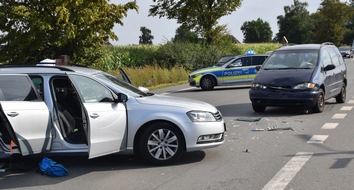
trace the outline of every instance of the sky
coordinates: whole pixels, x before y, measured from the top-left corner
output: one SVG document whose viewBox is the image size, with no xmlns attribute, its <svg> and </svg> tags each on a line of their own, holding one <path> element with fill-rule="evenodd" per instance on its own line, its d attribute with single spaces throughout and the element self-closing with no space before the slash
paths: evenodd
<svg viewBox="0 0 354 190">
<path fill-rule="evenodd" d="M 169 20 L 163 17 L 159 18 L 158 16 L 152 17 L 147 15 L 151 4 L 153 4 L 153 0 L 137 0 L 137 5 L 140 7 L 138 12 L 130 10 L 127 15 L 123 20 L 124 25 L 122 26 L 117 24 L 113 29 L 113 30 L 120 40 L 110 42 L 114 45 L 126 45 L 139 44 L 139 36 L 141 36 L 140 27 L 145 27 L 151 30 L 151 35 L 154 36 L 153 44 L 163 44 L 171 40 L 175 35 L 176 30 L 180 25 L 174 20 Z M 241 6 L 235 10 L 232 14 L 222 17 L 218 21 L 220 25 L 226 25 L 231 34 L 236 37 L 239 41 L 243 42 L 243 35 L 241 29 L 240 29 L 244 22 L 249 21 L 256 20 L 259 18 L 269 23 L 273 33 L 273 38 L 279 29 L 277 25 L 277 16 L 285 14 L 284 10 L 284 6 L 292 6 L 295 0 L 242 0 Z M 316 12 L 319 7 L 322 0 L 298 0 L 301 2 L 308 2 L 307 10 L 311 13 Z M 111 3 L 120 4 L 134 0 L 110 0 Z"/>
</svg>

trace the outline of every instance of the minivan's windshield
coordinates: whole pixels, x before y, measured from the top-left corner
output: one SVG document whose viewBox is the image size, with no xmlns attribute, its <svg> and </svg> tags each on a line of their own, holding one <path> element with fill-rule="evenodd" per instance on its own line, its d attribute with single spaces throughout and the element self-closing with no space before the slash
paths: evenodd
<svg viewBox="0 0 354 190">
<path fill-rule="evenodd" d="M 283 50 L 285 51 L 278 50 L 280 51 L 275 51 L 265 62 L 263 65 L 263 69 L 269 70 L 282 69 L 312 69 L 316 67 L 318 58 L 318 50 Z"/>
<path fill-rule="evenodd" d="M 114 76 L 101 72 L 103 73 L 98 73 L 94 75 L 97 78 L 103 80 L 105 84 L 111 88 L 114 88 L 120 91 L 120 92 L 125 94 L 129 96 L 138 97 L 147 96 L 149 95 L 144 92 L 143 92 L 134 86 Z M 114 89 L 112 90 L 116 91 Z"/>
</svg>

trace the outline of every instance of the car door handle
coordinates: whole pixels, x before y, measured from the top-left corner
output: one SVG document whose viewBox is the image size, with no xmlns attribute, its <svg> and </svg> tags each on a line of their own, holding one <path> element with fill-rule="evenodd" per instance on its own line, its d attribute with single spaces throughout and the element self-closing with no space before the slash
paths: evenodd
<svg viewBox="0 0 354 190">
<path fill-rule="evenodd" d="M 19 115 L 19 113 L 15 112 L 11 112 L 6 114 L 11 117 L 15 117 Z"/>
<path fill-rule="evenodd" d="M 91 114 L 90 113 L 90 117 L 94 119 L 99 117 L 99 114 L 95 113 Z"/>
</svg>

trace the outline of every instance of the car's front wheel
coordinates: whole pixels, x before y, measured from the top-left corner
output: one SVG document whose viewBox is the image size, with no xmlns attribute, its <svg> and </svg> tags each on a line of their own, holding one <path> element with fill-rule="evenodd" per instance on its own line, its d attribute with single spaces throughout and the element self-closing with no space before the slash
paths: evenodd
<svg viewBox="0 0 354 190">
<path fill-rule="evenodd" d="M 344 83 L 343 86 L 342 86 L 340 94 L 339 94 L 334 98 L 336 98 L 336 102 L 339 103 L 344 103 L 346 99 L 346 87 Z"/>
<path fill-rule="evenodd" d="M 319 90 L 319 95 L 316 105 L 312 108 L 313 112 L 318 113 L 319 113 L 323 112 L 325 104 L 325 102 L 324 93 L 322 89 Z"/>
<path fill-rule="evenodd" d="M 176 128 L 175 126 L 166 122 L 157 122 L 147 127 L 146 130 L 142 133 L 141 138 L 139 145 L 140 150 L 142 157 L 152 164 L 157 165 L 167 165 L 172 163 L 179 159 L 185 151 L 185 145 L 183 136 L 181 131 Z"/>
<path fill-rule="evenodd" d="M 211 76 L 205 76 L 201 79 L 200 84 L 200 88 L 201 86 L 202 90 L 211 90 L 213 89 L 215 85 L 215 81 L 213 77 Z"/>
</svg>

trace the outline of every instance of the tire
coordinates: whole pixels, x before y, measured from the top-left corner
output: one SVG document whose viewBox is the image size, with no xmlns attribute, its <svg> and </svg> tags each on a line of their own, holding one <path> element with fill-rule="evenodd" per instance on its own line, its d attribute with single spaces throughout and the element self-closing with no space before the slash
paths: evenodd
<svg viewBox="0 0 354 190">
<path fill-rule="evenodd" d="M 174 126 L 168 123 L 164 122 L 159 122 L 151 125 L 147 127 L 145 131 L 142 133 L 141 138 L 139 145 L 140 152 L 142 157 L 152 164 L 157 165 L 167 165 L 172 163 L 178 160 L 182 155 L 185 151 L 185 145 L 184 138 L 181 132 Z"/>
<path fill-rule="evenodd" d="M 200 82 L 200 87 L 201 85 L 202 90 L 211 90 L 215 87 L 215 83 L 216 83 L 213 77 L 211 76 L 206 76 L 202 78 Z"/>
<path fill-rule="evenodd" d="M 344 103 L 346 100 L 346 87 L 344 83 L 341 89 L 341 92 L 334 98 L 336 98 L 336 102 L 339 103 Z"/>
<path fill-rule="evenodd" d="M 266 106 L 254 104 L 252 104 L 253 110 L 258 113 L 259 112 L 264 112 L 266 110 Z"/>
<path fill-rule="evenodd" d="M 318 100 L 316 104 L 312 109 L 314 113 L 319 113 L 323 112 L 325 104 L 324 93 L 322 89 L 319 89 L 319 96 Z"/>
</svg>

